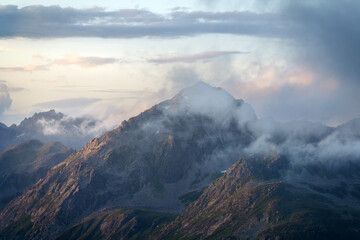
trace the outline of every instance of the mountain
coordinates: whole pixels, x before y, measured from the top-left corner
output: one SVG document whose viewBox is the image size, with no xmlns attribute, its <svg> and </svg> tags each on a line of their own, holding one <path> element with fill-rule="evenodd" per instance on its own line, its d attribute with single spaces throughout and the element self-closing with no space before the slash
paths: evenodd
<svg viewBox="0 0 360 240">
<path fill-rule="evenodd" d="M 62 161 L 74 151 L 56 142 L 53 142 L 44 144 L 36 140 L 30 140 L 13 146 L 0 153 L 0 209 L 14 198 L 27 190 L 40 179 L 46 176 L 48 170 Z"/>
<path fill-rule="evenodd" d="M 75 118 L 67 116 L 61 113 L 58 113 L 51 109 L 50 111 L 46 112 L 35 113 L 32 117 L 26 118 L 18 125 L 13 125 L 9 127 L 5 125 L 0 125 L 0 151 L 10 146 L 27 140 L 36 139 L 45 142 L 57 141 L 69 147 L 77 149 L 81 148 L 84 145 L 91 139 L 104 131 L 100 126 L 100 122 L 89 118 L 81 117 Z"/>
<path fill-rule="evenodd" d="M 360 188 L 359 174 L 360 138 L 351 132 L 357 129 L 356 120 L 335 128 L 304 120 L 282 123 L 269 119 L 258 119 L 252 107 L 242 100 L 234 98 L 224 90 L 200 82 L 181 91 L 171 99 L 160 103 L 121 124 L 118 128 L 90 141 L 80 149 L 52 168 L 28 190 L 5 206 L 0 212 L 0 239 L 52 239 L 101 238 L 105 239 L 122 238 L 127 239 L 142 238 L 167 239 L 184 237 L 191 238 L 237 239 L 251 238 L 298 238 L 301 232 L 307 232 L 309 238 L 329 238 L 333 236 L 348 237 L 357 237 Z M 174 214 L 182 213 L 173 222 L 166 224 Z M 349 235 L 341 234 L 346 231 Z"/>
<path fill-rule="evenodd" d="M 241 159 L 230 168 L 224 175 L 211 184 L 193 204 L 172 222 L 155 233 L 151 239 L 360 239 L 360 164 L 349 163 L 342 168 L 329 168 L 328 164 L 310 165 L 293 168 L 288 159 L 275 154 L 268 154 L 264 156 L 254 156 Z"/>
<path fill-rule="evenodd" d="M 31 222 L 32 228 L 21 238 L 42 239 L 53 238 L 69 227 L 90 214 L 107 207 L 144 208 L 155 211 L 178 212 L 185 208 L 189 194 L 200 192 L 225 170 L 237 160 L 238 153 L 252 141 L 252 137 L 244 127 L 248 121 L 256 121 L 256 115 L 250 106 L 241 100 L 236 100 L 223 90 L 203 83 L 199 83 L 189 88 L 185 89 L 173 98 L 155 106 L 135 117 L 123 122 L 120 127 L 92 140 L 80 150 L 53 168 L 31 189 L 10 203 L 0 214 L 0 225 L 5 227 L 14 224 L 20 225 L 23 221 Z M 221 103 L 220 108 L 210 107 L 216 103 Z"/>
</svg>

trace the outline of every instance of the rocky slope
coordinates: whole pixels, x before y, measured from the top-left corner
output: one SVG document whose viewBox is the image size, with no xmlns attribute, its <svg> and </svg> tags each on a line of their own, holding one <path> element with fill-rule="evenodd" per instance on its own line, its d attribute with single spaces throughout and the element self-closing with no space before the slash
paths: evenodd
<svg viewBox="0 0 360 240">
<path fill-rule="evenodd" d="M 203 83 L 199 83 L 189 88 L 185 89 L 172 99 L 159 104 L 128 121 L 124 121 L 120 127 L 90 142 L 80 150 L 49 171 L 47 175 L 31 189 L 11 203 L 0 214 L 0 224 L 5 227 L 30 219 L 32 227 L 23 238 L 34 239 L 43 239 L 56 236 L 68 227 L 97 210 L 110 206 L 123 207 L 138 207 L 161 211 L 177 212 L 185 208 L 187 194 L 200 191 L 211 183 L 222 171 L 232 165 L 236 160 L 239 152 L 252 141 L 252 137 L 243 126 L 248 122 L 257 118 L 249 105 L 240 100 L 236 100 L 223 90 L 211 87 Z M 216 102 L 223 103 L 218 109 L 211 107 Z"/>
<path fill-rule="evenodd" d="M 55 112 L 54 110 L 46 112 L 35 113 L 32 117 L 26 118 L 18 125 L 13 125 L 9 127 L 3 124 L 0 125 L 0 151 L 14 144 L 33 139 L 39 140 L 43 142 L 48 142 L 57 141 L 69 147 L 76 149 L 80 148 L 93 138 L 104 131 L 100 126 L 99 122 L 92 119 L 83 117 L 73 118 L 60 113 Z"/>
<path fill-rule="evenodd" d="M 48 143 L 44 144 L 36 140 L 31 140 L 12 146 L 0 153 L 0 208 L 1 208 L 14 198 L 27 190 L 40 179 L 46 176 L 47 171 L 52 167 L 56 165 L 68 157 L 74 151 L 56 142 Z"/>
<path fill-rule="evenodd" d="M 146 239 L 155 229 L 160 227 L 165 223 L 169 222 L 174 219 L 174 214 L 163 213 L 155 212 L 143 209 L 112 209 L 110 210 L 102 210 L 91 215 L 92 216 L 87 217 L 79 223 L 67 230 L 58 237 L 57 240 L 62 240 L 99 239 Z"/>
<path fill-rule="evenodd" d="M 199 198 L 183 213 L 171 223 L 153 235 L 151 239 L 358 239 L 360 235 L 360 197 L 359 193 L 360 173 L 360 165 L 353 163 L 344 164 L 343 168 L 330 168 L 325 164 L 292 167 L 288 159 L 272 154 L 262 157 L 258 156 L 242 159 L 232 166 L 226 173 L 207 188 Z"/>
</svg>

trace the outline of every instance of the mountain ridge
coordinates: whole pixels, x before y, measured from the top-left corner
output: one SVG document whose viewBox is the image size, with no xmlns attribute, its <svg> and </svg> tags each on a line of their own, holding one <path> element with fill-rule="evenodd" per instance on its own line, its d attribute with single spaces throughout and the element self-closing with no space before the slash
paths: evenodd
<svg viewBox="0 0 360 240">
<path fill-rule="evenodd" d="M 91 140 L 87 144 L 60 163 L 49 170 L 46 175 L 30 189 L 6 206 L 0 213 L 0 234 L 15 233 L 16 237 L 26 239 L 43 239 L 54 238 L 66 232 L 72 236 L 90 222 L 99 220 L 99 224 L 92 225 L 101 232 L 98 227 L 103 223 L 96 217 L 87 218 L 108 208 L 123 209 L 135 209 L 142 208 L 150 211 L 179 213 L 188 207 L 180 219 L 186 219 L 186 212 L 206 211 L 209 210 L 192 208 L 191 202 L 205 200 L 210 190 L 221 179 L 233 172 L 241 173 L 232 177 L 231 184 L 235 187 L 225 196 L 232 198 L 243 181 L 247 185 L 249 197 L 264 194 L 270 198 L 280 192 L 287 198 L 289 193 L 287 187 L 292 186 L 306 193 L 310 193 L 332 202 L 331 209 L 341 209 L 335 204 L 357 199 L 358 194 L 357 183 L 359 178 L 356 146 L 360 138 L 341 128 L 331 128 L 321 124 L 298 121 L 286 124 L 257 118 L 254 110 L 242 100 L 234 98 L 222 89 L 199 83 L 182 91 L 173 98 L 157 104 L 136 116 L 122 122 L 119 127 Z M 175 225 L 170 224 L 152 237 L 169 236 L 173 233 L 165 231 Z M 338 152 L 343 153 L 348 152 L 343 163 L 339 161 Z M 267 161 L 252 157 L 260 153 L 265 153 Z M 221 200 L 214 195 L 213 200 L 219 203 L 218 207 L 226 209 L 226 205 L 221 205 Z M 341 181 L 345 182 L 350 187 L 342 192 Z M 209 236 L 202 232 L 206 227 L 201 227 L 196 230 L 202 236 Z M 246 200 L 246 191 L 237 194 Z M 271 184 L 267 187 L 266 182 L 275 180 Z M 271 222 L 262 220 L 263 225 Z M 353 123 L 348 126 L 353 131 Z M 119 225 L 123 218 L 118 217 Z M 256 180 L 262 184 L 256 186 Z M 189 236 L 195 231 L 188 231 Z M 19 224 L 25 228 L 18 229 Z M 309 178 L 313 181 L 302 181 Z M 356 204 L 350 207 L 357 208 Z"/>
</svg>

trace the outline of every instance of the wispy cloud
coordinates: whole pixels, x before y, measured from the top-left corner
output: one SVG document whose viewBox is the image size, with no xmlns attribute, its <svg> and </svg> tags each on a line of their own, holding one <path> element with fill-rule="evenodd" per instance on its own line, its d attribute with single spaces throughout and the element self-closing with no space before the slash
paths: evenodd
<svg viewBox="0 0 360 240">
<path fill-rule="evenodd" d="M 77 37 L 127 38 L 144 37 L 175 37 L 214 33 L 227 34 L 250 35 L 268 37 L 280 37 L 287 36 L 292 29 L 278 14 L 260 14 L 248 12 L 219 12 L 185 11 L 181 9 L 165 14 L 159 14 L 143 9 L 121 9 L 117 11 L 106 11 L 101 8 L 82 9 L 68 8 L 62 8 L 58 6 L 51 6 L 47 7 L 38 5 L 20 8 L 12 5 L 0 6 L 0 37 L 7 38 L 17 37 L 38 38 Z"/>
<path fill-rule="evenodd" d="M 8 87 L 8 91 L 11 92 L 17 92 L 25 90 L 25 88 L 19 87 Z"/>
<path fill-rule="evenodd" d="M 246 54 L 246 52 L 234 51 L 208 51 L 210 52 L 205 52 L 193 54 L 180 55 L 164 56 L 154 59 L 150 59 L 149 62 L 158 63 L 167 63 L 180 62 L 184 62 L 189 63 L 202 60 L 207 60 L 223 56 L 233 55 L 242 54 Z"/>
<path fill-rule="evenodd" d="M 46 64 L 34 65 L 28 65 L 24 67 L 19 66 L 13 67 L 0 67 L 0 72 L 25 72 L 44 71 L 49 70 L 49 68 L 55 65 L 63 66 L 67 66 L 74 65 L 79 66 L 83 68 L 91 68 L 100 66 L 108 64 L 118 63 L 119 59 L 110 57 L 108 58 L 94 56 L 90 56 L 84 57 L 80 56 L 75 53 L 65 55 L 63 58 L 53 59 L 47 59 L 43 56 L 38 54 L 32 57 L 48 62 Z"/>
<path fill-rule="evenodd" d="M 40 71 L 44 71 L 49 70 L 49 64 L 46 64 L 42 65 L 28 65 L 24 67 L 0 67 L 0 72 L 27 72 Z"/>
<path fill-rule="evenodd" d="M 92 56 L 88 57 L 83 57 L 79 56 L 76 54 L 69 54 L 64 57 L 65 58 L 56 59 L 52 61 L 53 64 L 66 66 L 71 65 L 77 65 L 84 68 L 88 68 L 95 67 L 103 65 L 116 63 L 119 60 L 115 58 L 105 58 Z"/>
<path fill-rule="evenodd" d="M 82 106 L 87 106 L 96 102 L 98 102 L 102 100 L 103 99 L 95 98 L 71 98 L 69 99 L 64 99 L 52 101 L 49 101 L 36 104 L 35 107 L 48 108 L 70 108 Z"/>
</svg>

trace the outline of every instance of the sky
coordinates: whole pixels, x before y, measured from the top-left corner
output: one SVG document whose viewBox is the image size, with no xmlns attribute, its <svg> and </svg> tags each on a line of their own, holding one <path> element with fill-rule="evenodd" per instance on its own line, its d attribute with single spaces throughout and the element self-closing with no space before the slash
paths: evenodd
<svg viewBox="0 0 360 240">
<path fill-rule="evenodd" d="M 243 99 L 252 105 L 259 117 L 271 117 L 279 121 L 306 119 L 335 126 L 360 116 L 360 27 L 360 2 L 355 0 L 333 1 L 267 0 L 237 1 L 233 0 L 131 1 L 70 1 L 2 0 L 0 4 L 0 122 L 10 125 L 30 116 L 35 112 L 53 109 L 74 116 L 88 115 L 103 121 L 109 128 L 119 125 L 121 121 L 135 115 L 159 102 L 170 98 L 183 88 L 200 80 L 226 90 L 235 97 Z"/>
</svg>

